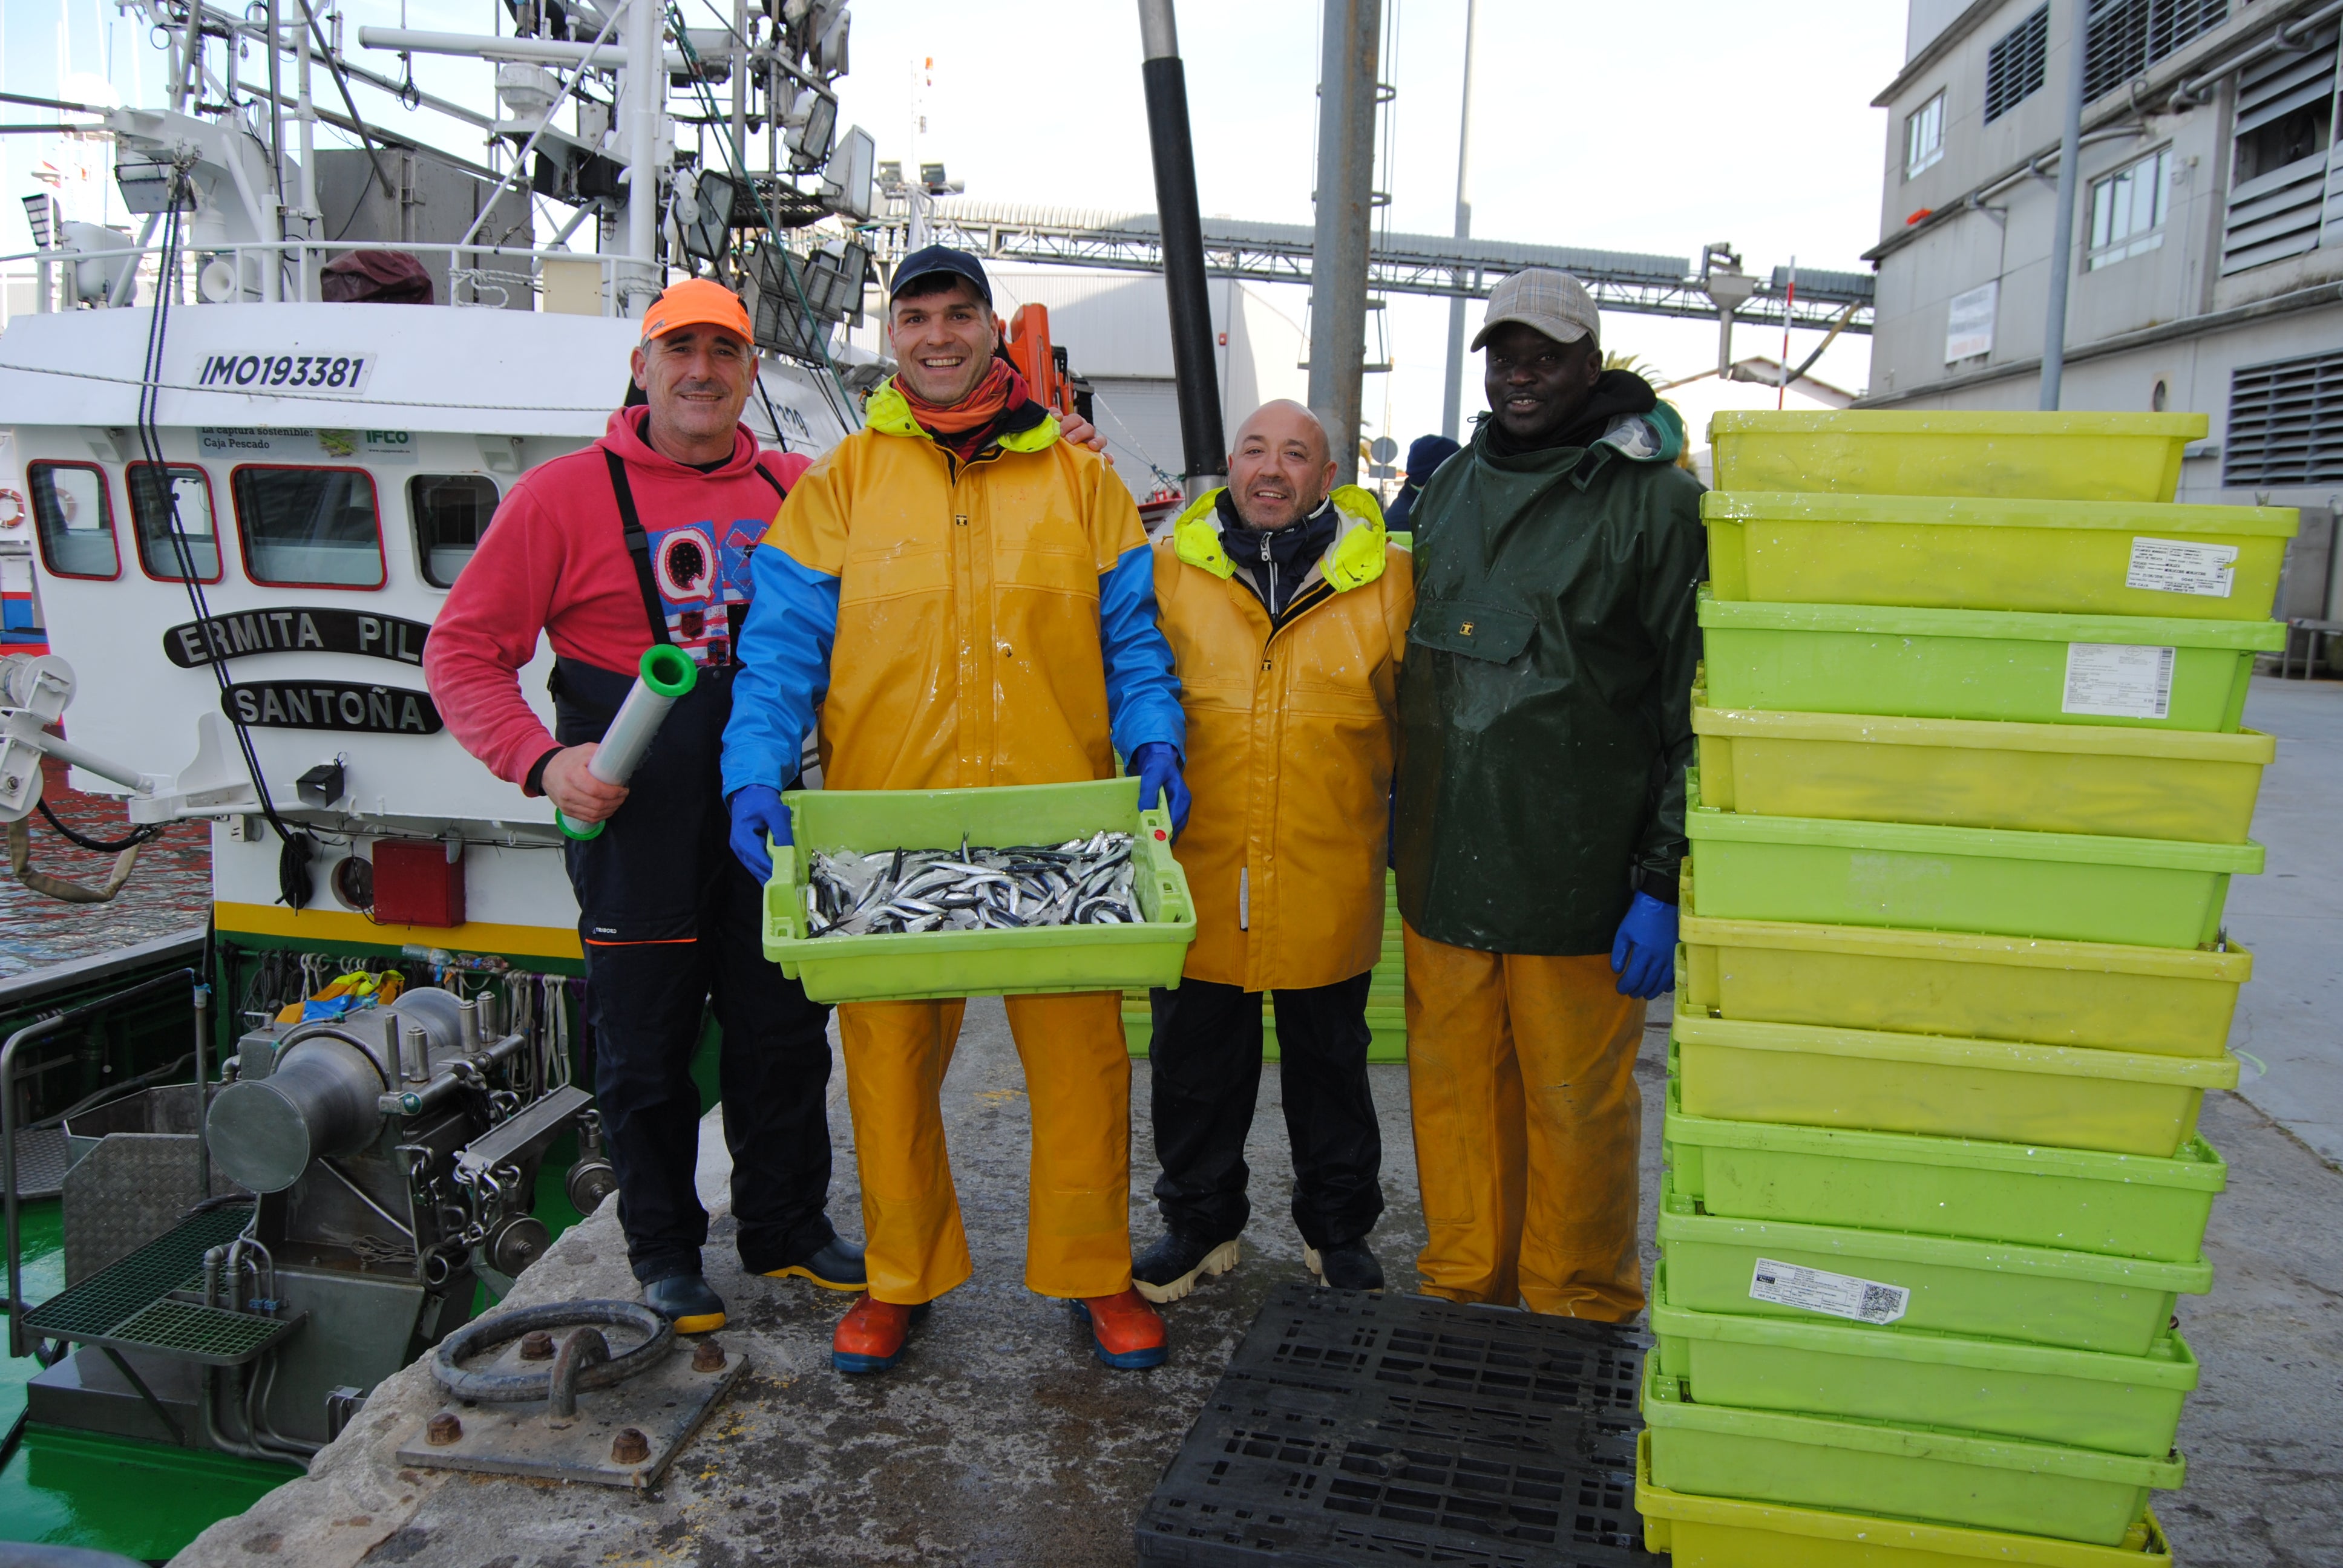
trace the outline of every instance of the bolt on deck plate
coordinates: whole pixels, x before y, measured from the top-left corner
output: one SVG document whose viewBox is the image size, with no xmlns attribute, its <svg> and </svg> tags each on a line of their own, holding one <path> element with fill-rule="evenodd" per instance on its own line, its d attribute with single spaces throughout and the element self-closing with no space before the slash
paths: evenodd
<svg viewBox="0 0 2343 1568">
<path fill-rule="evenodd" d="M 498 1404 L 453 1402 L 432 1412 L 453 1412 L 462 1432 L 453 1442 L 435 1447 L 427 1442 L 425 1425 L 418 1425 L 397 1449 L 397 1460 L 405 1464 L 640 1489 L 654 1487 L 718 1402 L 748 1372 L 749 1359 L 743 1352 L 726 1347 L 719 1370 L 694 1371 L 695 1353 L 704 1342 L 678 1338 L 661 1363 L 615 1386 L 579 1392 L 576 1423 L 560 1429 L 548 1424 L 546 1401 Z M 621 1464 L 612 1455 L 620 1433 L 630 1427 L 648 1439 L 648 1454 L 638 1462 Z M 508 1359 L 520 1371 L 518 1342 L 504 1346 L 492 1363 L 501 1371 Z"/>
</svg>

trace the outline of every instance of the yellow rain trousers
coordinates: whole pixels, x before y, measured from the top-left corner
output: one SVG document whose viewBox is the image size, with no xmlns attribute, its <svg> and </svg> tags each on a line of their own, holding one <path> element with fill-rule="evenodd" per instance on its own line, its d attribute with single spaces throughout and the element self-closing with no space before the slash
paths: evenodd
<svg viewBox="0 0 2343 1568">
<path fill-rule="evenodd" d="M 1533 1312 L 1608 1322 L 1625 1322 L 1646 1305 L 1636 1235 L 1641 1095 L 1633 1073 L 1645 1020 L 1644 1001 L 1618 995 L 1606 955 L 1567 957 L 1493 953 L 1438 943 L 1404 929 L 1409 1070 L 1415 1147 L 1429 1243 L 1417 1260 L 1424 1293 L 1463 1302 L 1526 1303 Z"/>
<path fill-rule="evenodd" d="M 1116 1294 L 1130 1287 L 1129 1198 L 1130 1063 L 1121 1027 L 1120 992 L 1009 997 L 1006 1005 L 1030 1095 L 1032 1130 L 1029 1175 L 1026 1287 L 1058 1299 Z M 860 1176 L 870 1292 L 879 1301 L 908 1304 L 929 1302 L 969 1279 L 971 1264 L 948 1157 L 939 1099 L 967 1004 L 956 1001 L 841 1004 L 838 1011 Z"/>
</svg>

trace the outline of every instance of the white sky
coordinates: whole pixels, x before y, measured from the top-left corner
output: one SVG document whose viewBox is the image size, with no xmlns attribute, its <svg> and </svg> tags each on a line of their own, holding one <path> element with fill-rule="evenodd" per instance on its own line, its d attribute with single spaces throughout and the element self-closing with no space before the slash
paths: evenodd
<svg viewBox="0 0 2343 1568">
<path fill-rule="evenodd" d="M 1695 257 L 1703 242 L 1728 239 L 1758 274 L 1787 262 L 1845 271 L 1877 236 L 1885 117 L 1868 101 L 1902 65 L 1906 7 L 1887 0 L 1807 0 L 1775 7 L 1733 0 L 1600 5 L 1583 0 L 1481 0 L 1472 183 L 1476 236 Z M 1094 209 L 1153 210 L 1136 12 L 1131 0 L 1081 0 L 1054 6 L 964 0 L 858 0 L 840 121 L 868 126 L 883 158 L 910 158 L 910 82 L 915 61 L 935 59 L 929 133 L 916 156 L 944 162 L 974 199 Z M 1312 218 L 1319 6 L 1309 0 L 1179 0 L 1202 208 L 1208 214 L 1305 225 Z M 1452 225 L 1464 0 L 1383 0 L 1398 31 L 1384 78 L 1396 84 L 1396 167 L 1381 174 L 1394 230 L 1446 233 Z M 108 0 L 0 0 L 0 84 L 44 95 L 110 79 L 126 101 L 156 102 L 161 56 Z M 1447 302 L 1399 296 L 1387 312 L 1393 375 L 1369 377 L 1364 403 L 1371 435 L 1388 427 L 1401 444 L 1438 425 Z M 1715 363 L 1715 324 L 1615 314 L 1606 319 L 1606 347 L 1638 354 L 1671 378 Z M 493 0 L 344 0 L 350 45 L 362 23 L 478 33 L 492 25 Z M 0 247 L 17 252 L 28 244 L 20 202 L 46 137 L 0 136 Z M 477 62 L 417 56 L 417 80 L 432 92 L 486 106 L 494 67 Z M 478 161 L 478 133 L 437 116 L 406 116 L 361 86 L 362 109 Z M 1868 340 L 1843 337 L 1815 374 L 1853 390 L 1868 381 Z M 1778 330 L 1740 327 L 1735 354 L 1780 354 Z M 709 0 L 684 0 L 689 21 L 714 23 Z M 1466 411 L 1481 408 L 1476 365 L 1466 376 Z M 1802 331 L 1790 349 L 1800 359 L 1821 339 Z M 9 105 L 0 117 L 23 123 L 43 113 Z"/>
</svg>

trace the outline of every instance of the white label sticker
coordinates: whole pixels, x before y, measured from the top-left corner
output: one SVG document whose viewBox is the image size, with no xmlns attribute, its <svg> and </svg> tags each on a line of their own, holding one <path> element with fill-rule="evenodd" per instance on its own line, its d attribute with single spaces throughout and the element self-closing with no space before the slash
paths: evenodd
<svg viewBox="0 0 2343 1568">
<path fill-rule="evenodd" d="M 2171 684 L 2177 648 L 2170 647 L 2071 643 L 2068 648 L 2062 711 L 2070 714 L 2153 719 L 2168 719 Z"/>
<path fill-rule="evenodd" d="M 1906 1314 L 1910 1296 L 1909 1289 L 1761 1258 L 1756 1262 L 1749 1294 L 1755 1300 L 1874 1324 L 1894 1323 Z"/>
<path fill-rule="evenodd" d="M 2234 584 L 2234 567 L 2239 554 L 2237 547 L 2192 543 L 2136 536 L 2132 543 L 2126 584 L 2130 588 L 2223 598 L 2231 597 Z"/>
</svg>

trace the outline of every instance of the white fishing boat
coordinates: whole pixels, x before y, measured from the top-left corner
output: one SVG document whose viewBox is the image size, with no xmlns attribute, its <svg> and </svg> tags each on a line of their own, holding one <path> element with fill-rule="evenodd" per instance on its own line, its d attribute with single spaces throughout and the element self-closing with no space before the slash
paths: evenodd
<svg viewBox="0 0 2343 1568">
<path fill-rule="evenodd" d="M 38 98 L 103 149 L 134 233 L 38 189 L 25 202 L 37 247 L 0 266 L 32 281 L 0 340 L 0 578 L 12 643 L 0 648 L 0 818 L 37 868 L 58 845 L 37 822 L 45 757 L 70 763 L 73 789 L 121 797 L 133 826 L 200 821 L 211 838 L 210 933 L 0 996 L 12 1370 L 35 1432 L 295 1462 L 331 1438 L 371 1385 L 459 1326 L 608 1188 L 574 1038 L 577 914 L 550 804 L 492 777 L 447 733 L 421 678 L 421 654 L 440 605 L 510 487 L 533 467 L 590 444 L 623 399 L 641 308 L 676 276 L 713 275 L 743 293 L 767 355 L 745 418 L 766 446 L 819 455 L 859 421 L 843 325 L 861 312 L 875 175 L 870 136 L 836 123 L 849 19 L 840 0 L 791 0 L 726 27 L 684 29 L 659 0 L 523 0 L 502 37 L 346 30 L 329 5 L 277 0 L 246 10 L 143 0 L 171 85 L 166 106 L 113 107 Z M 415 52 L 473 57 L 497 85 L 487 110 L 406 92 L 401 113 L 469 118 L 488 143 L 485 164 L 434 146 L 412 126 L 359 120 L 352 82 L 400 90 L 387 70 Z M 94 1541 L 152 1558 L 253 1494 L 236 1485 L 93 1523 Z M 102 1058 L 97 1094 L 35 1056 L 67 1038 Z M 364 1101 L 357 1121 L 326 1149 L 311 1091 Z M 49 1251 L 25 1241 L 25 1201 L 63 1189 L 62 1221 L 31 1216 Z M 522 685 L 550 722 L 544 650 Z M 362 1013 L 317 1000 L 354 973 Z M 252 1118 L 207 1145 L 199 1129 L 222 1115 Z M 319 147 L 320 124 L 355 134 L 358 146 Z"/>
</svg>

